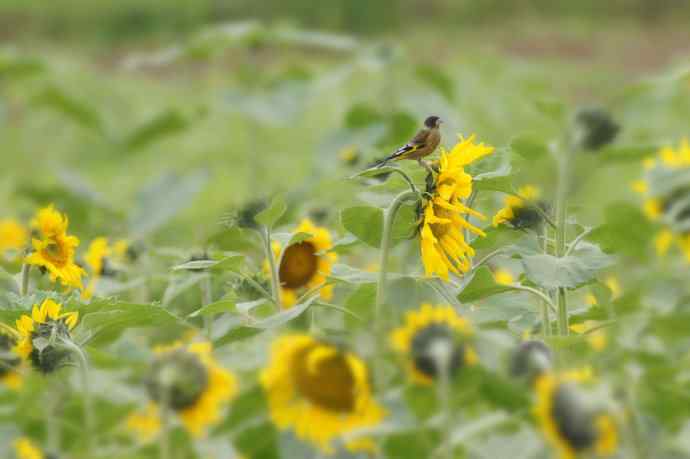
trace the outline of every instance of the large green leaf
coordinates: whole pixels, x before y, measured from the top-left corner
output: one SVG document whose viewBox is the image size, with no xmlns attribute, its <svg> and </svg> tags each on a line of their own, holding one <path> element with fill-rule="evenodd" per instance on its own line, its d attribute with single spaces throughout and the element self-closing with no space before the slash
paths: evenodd
<svg viewBox="0 0 690 459">
<path fill-rule="evenodd" d="M 126 330 L 130 328 L 151 327 L 171 327 L 192 328 L 167 310 L 159 306 L 146 304 L 123 303 L 117 302 L 103 302 L 86 306 L 82 308 L 78 331 L 79 335 L 88 340 L 89 345 L 96 346 L 107 344 L 115 340 Z"/>
<path fill-rule="evenodd" d="M 639 207 L 625 202 L 617 202 L 607 206 L 604 212 L 605 223 L 592 231 L 588 237 L 592 241 L 599 243 L 603 250 L 607 252 L 615 252 L 638 259 L 646 258 L 648 248 L 655 231 L 654 226 L 643 214 Z"/>
<path fill-rule="evenodd" d="M 343 227 L 361 241 L 370 246 L 376 248 L 380 247 L 383 226 L 384 210 L 376 207 L 366 206 L 355 206 L 343 210 L 340 215 L 341 223 Z M 417 228 L 417 211 L 416 204 L 405 204 L 401 206 L 396 214 L 392 229 L 391 240 L 391 245 L 410 238 L 414 236 Z"/>
<path fill-rule="evenodd" d="M 274 226 L 287 210 L 287 205 L 283 195 L 279 194 L 272 199 L 270 205 L 265 209 L 258 213 L 255 217 L 256 222 L 269 228 Z"/>
<path fill-rule="evenodd" d="M 595 278 L 600 270 L 613 264 L 614 258 L 604 253 L 597 245 L 581 242 L 580 247 L 567 256 L 563 257 L 557 257 L 545 254 L 522 256 L 522 263 L 528 278 L 537 285 L 546 288 L 556 288 L 560 287 L 575 288 Z"/>
<path fill-rule="evenodd" d="M 130 134 L 126 136 L 123 142 L 126 149 L 131 151 L 140 149 L 145 147 L 168 136 L 182 132 L 191 124 L 185 115 L 176 110 L 170 109 L 158 114 L 154 117 L 136 128 Z"/>
<path fill-rule="evenodd" d="M 33 103 L 38 106 L 49 108 L 57 111 L 78 124 L 85 127 L 101 133 L 105 132 L 102 120 L 99 113 L 89 103 L 77 99 L 63 90 L 55 86 L 51 86 L 46 88 L 33 99 Z"/>
<path fill-rule="evenodd" d="M 511 290 L 511 287 L 505 285 L 497 284 L 491 271 L 487 267 L 482 267 L 473 273 L 472 279 L 460 293 L 459 292 L 458 299 L 462 302 L 473 302 L 485 298 L 489 296 L 506 292 Z"/>
</svg>

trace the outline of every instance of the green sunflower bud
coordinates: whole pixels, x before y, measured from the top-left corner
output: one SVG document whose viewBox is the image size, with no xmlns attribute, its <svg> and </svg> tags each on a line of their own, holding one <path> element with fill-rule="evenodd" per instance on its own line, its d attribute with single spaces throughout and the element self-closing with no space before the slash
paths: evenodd
<svg viewBox="0 0 690 459">
<path fill-rule="evenodd" d="M 582 148 L 588 150 L 597 150 L 612 142 L 615 138 L 620 130 L 619 124 L 615 122 L 607 111 L 599 108 L 586 108 L 578 111 L 575 116 L 574 137 L 577 145 Z"/>
<path fill-rule="evenodd" d="M 541 341 L 535 340 L 530 340 L 522 343 L 516 348 L 511 357 L 510 364 L 510 374 L 515 377 L 520 378 L 524 378 L 531 383 L 541 374 L 551 369 L 553 364 L 553 357 L 552 352 L 548 346 Z"/>
<path fill-rule="evenodd" d="M 159 403 L 165 403 L 174 410 L 178 411 L 192 406 L 200 397 L 208 385 L 209 379 L 207 371 L 203 364 L 196 355 L 178 349 L 161 354 L 154 360 L 146 379 L 146 388 L 151 399 Z"/>
<path fill-rule="evenodd" d="M 48 374 L 57 370 L 71 362 L 71 358 L 72 352 L 58 343 L 60 339 L 71 340 L 69 329 L 65 322 L 61 320 L 37 324 L 35 330 L 31 333 L 32 349 L 29 358 L 34 368 L 44 374 Z"/>
</svg>

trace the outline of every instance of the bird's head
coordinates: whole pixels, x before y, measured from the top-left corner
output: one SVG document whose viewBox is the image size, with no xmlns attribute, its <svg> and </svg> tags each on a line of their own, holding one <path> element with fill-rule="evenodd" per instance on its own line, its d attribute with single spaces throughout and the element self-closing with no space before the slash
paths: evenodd
<svg viewBox="0 0 690 459">
<path fill-rule="evenodd" d="M 430 129 L 433 128 L 438 128 L 443 121 L 437 116 L 430 116 L 428 117 L 427 117 L 424 123 L 426 127 Z"/>
</svg>

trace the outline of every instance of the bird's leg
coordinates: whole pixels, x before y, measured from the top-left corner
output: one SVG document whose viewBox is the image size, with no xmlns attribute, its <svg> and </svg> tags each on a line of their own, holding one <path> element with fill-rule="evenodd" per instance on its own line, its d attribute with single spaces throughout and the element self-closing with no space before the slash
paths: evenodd
<svg viewBox="0 0 690 459">
<path fill-rule="evenodd" d="M 434 171 L 430 164 L 422 158 L 419 158 L 418 161 L 419 165 L 425 168 L 428 172 L 430 174 L 433 176 Z"/>
</svg>

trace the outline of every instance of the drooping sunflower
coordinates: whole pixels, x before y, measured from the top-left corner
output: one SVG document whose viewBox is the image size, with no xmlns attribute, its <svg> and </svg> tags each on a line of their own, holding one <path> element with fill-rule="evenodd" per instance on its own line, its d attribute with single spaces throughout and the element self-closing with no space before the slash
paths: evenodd
<svg viewBox="0 0 690 459">
<path fill-rule="evenodd" d="M 151 366 L 146 379 L 147 392 L 152 401 L 147 407 L 145 412 L 132 414 L 127 423 L 128 427 L 139 434 L 142 439 L 150 438 L 155 435 L 161 426 L 160 417 L 161 404 L 176 413 L 186 430 L 195 437 L 204 436 L 207 427 L 218 421 L 222 407 L 236 396 L 238 389 L 237 379 L 231 372 L 221 367 L 212 356 L 212 345 L 207 342 L 200 342 L 184 345 L 180 342 L 169 346 L 156 349 L 156 357 Z"/>
<path fill-rule="evenodd" d="M 536 229 L 542 222 L 542 215 L 535 206 L 543 206 L 543 204 L 537 202 L 542 192 L 536 187 L 532 185 L 525 185 L 518 190 L 517 196 L 513 195 L 506 196 L 504 203 L 504 207 L 497 212 L 493 219 L 493 227 L 505 223 L 516 229 Z"/>
<path fill-rule="evenodd" d="M 16 459 L 49 459 L 52 455 L 47 455 L 27 437 L 21 437 L 16 439 L 13 443 Z"/>
<path fill-rule="evenodd" d="M 40 266 L 48 270 L 52 282 L 59 280 L 67 287 L 82 288 L 81 276 L 85 275 L 85 271 L 75 263 L 74 256 L 76 248 L 79 244 L 79 239 L 75 236 L 67 234 L 68 222 L 67 216 L 59 213 L 52 205 L 39 210 L 32 224 L 38 232 L 39 237 L 32 240 L 33 252 L 24 259 L 27 264 Z"/>
<path fill-rule="evenodd" d="M 10 251 L 19 251 L 24 248 L 28 240 L 28 231 L 17 221 L 13 219 L 0 219 L 0 254 Z"/>
<path fill-rule="evenodd" d="M 292 429 L 299 438 L 317 447 L 329 455 L 335 451 L 334 441 L 351 431 L 376 425 L 385 417 L 384 409 L 374 400 L 371 388 L 369 372 L 365 362 L 353 353 L 308 335 L 288 335 L 273 341 L 270 364 L 261 372 L 260 381 L 267 395 L 271 419 L 279 429 Z M 361 438 L 351 442 L 345 442 L 346 448 L 353 450 L 370 449 L 374 447 L 370 440 Z"/>
<path fill-rule="evenodd" d="M 87 299 L 92 297 L 98 281 L 103 274 L 107 261 L 107 257 L 113 252 L 108 243 L 108 239 L 104 237 L 98 237 L 91 242 L 84 257 L 84 260 L 90 271 L 90 279 L 86 288 L 82 293 L 82 298 Z"/>
<path fill-rule="evenodd" d="M 11 332 L 0 327 L 0 383 L 6 387 L 12 389 L 16 389 L 21 386 L 22 380 L 19 370 L 21 365 L 21 360 L 14 350 L 17 343 L 16 336 Z"/>
<path fill-rule="evenodd" d="M 471 341 L 473 330 L 468 320 L 461 316 L 450 306 L 434 306 L 424 303 L 418 311 L 408 311 L 405 316 L 405 324 L 391 333 L 390 339 L 393 349 L 404 356 L 411 380 L 418 384 L 429 385 L 441 374 L 443 365 L 447 365 L 448 375 L 452 376 L 464 367 L 475 365 L 479 360 Z"/>
<path fill-rule="evenodd" d="M 534 409 L 535 416 L 546 438 L 558 452 L 561 459 L 576 459 L 580 454 L 593 453 L 600 457 L 609 456 L 615 453 L 618 447 L 618 430 L 614 418 L 606 411 L 592 404 L 579 385 L 591 379 L 591 370 L 565 372 L 560 374 L 548 373 L 543 374 L 536 380 L 536 403 Z"/>
<path fill-rule="evenodd" d="M 306 233 L 312 235 L 307 240 L 288 246 L 283 252 L 282 257 L 279 261 L 279 276 L 281 287 L 281 298 L 284 307 L 289 307 L 295 304 L 301 291 L 312 289 L 323 285 L 320 291 L 321 298 L 327 301 L 333 297 L 333 286 L 324 284 L 337 258 L 337 254 L 328 251 L 333 247 L 331 233 L 325 228 L 314 225 L 310 219 L 303 219 L 293 233 Z M 273 242 L 273 249 L 276 259 L 280 258 L 281 248 L 279 243 Z"/>
<path fill-rule="evenodd" d="M 70 351 L 59 345 L 56 340 L 67 340 L 71 339 L 70 331 L 78 324 L 78 311 L 61 313 L 62 306 L 51 299 L 45 299 L 41 305 L 34 305 L 31 316 L 23 315 L 15 322 L 20 339 L 16 345 L 15 350 L 22 359 L 30 362 L 35 369 L 45 374 L 51 373 L 63 366 L 70 360 Z M 39 348 L 34 346 L 34 341 L 38 338 L 48 342 Z"/>
<path fill-rule="evenodd" d="M 421 255 L 427 276 L 437 275 L 448 281 L 449 272 L 460 275 L 470 269 L 470 257 L 474 256 L 474 251 L 464 238 L 463 230 L 466 229 L 480 236 L 486 236 L 483 231 L 470 223 L 462 215 L 468 215 L 483 219 L 483 215 L 467 206 L 464 202 L 472 193 L 472 176 L 463 170 L 467 165 L 494 151 L 494 147 L 474 143 L 475 136 L 473 135 L 466 139 L 460 137 L 460 141 L 449 152 L 443 149 L 437 166 L 438 173 L 429 192 L 431 196 L 422 207 L 420 230 Z"/>
<path fill-rule="evenodd" d="M 690 143 L 685 138 L 677 149 L 667 146 L 658 151 L 656 158 L 650 158 L 644 161 L 644 178 L 633 183 L 633 189 L 645 197 L 643 211 L 649 220 L 660 223 L 662 228 L 657 234 L 654 241 L 657 255 L 664 256 L 675 243 L 688 262 L 690 262 L 690 177 Z"/>
</svg>

